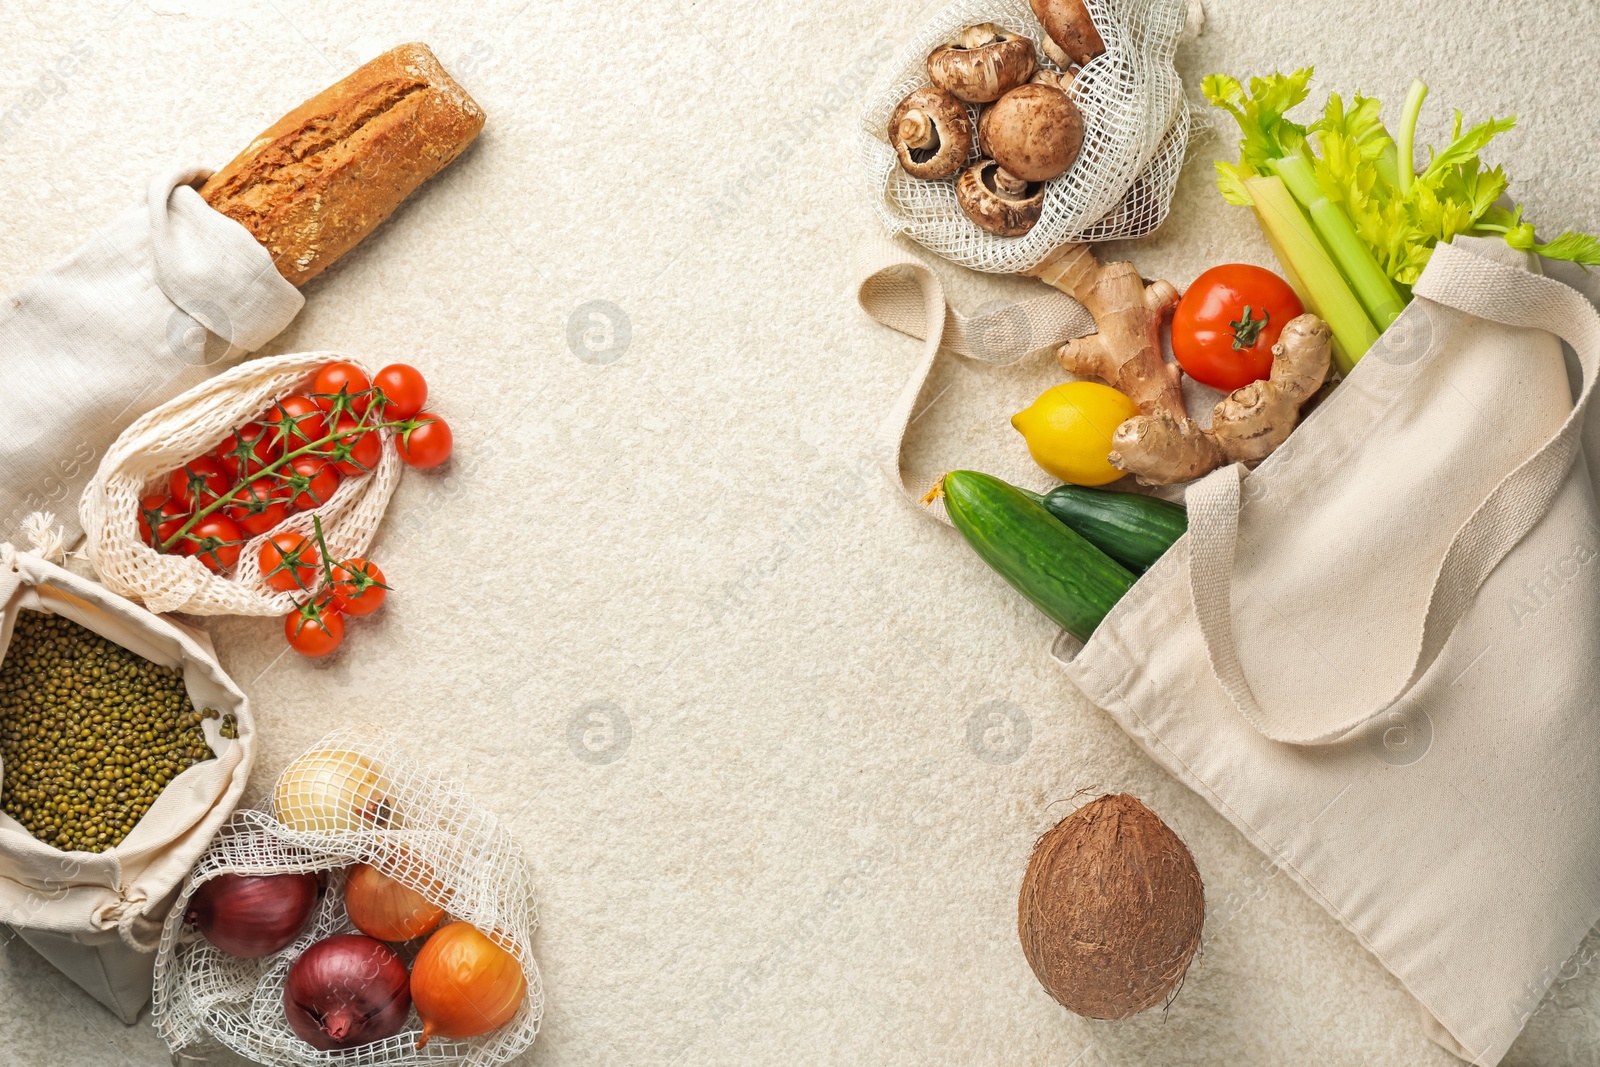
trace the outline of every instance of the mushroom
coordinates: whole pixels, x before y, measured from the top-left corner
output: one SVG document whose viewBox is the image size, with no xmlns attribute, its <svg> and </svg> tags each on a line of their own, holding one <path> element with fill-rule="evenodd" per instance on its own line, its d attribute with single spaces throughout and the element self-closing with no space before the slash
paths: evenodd
<svg viewBox="0 0 1600 1067">
<path fill-rule="evenodd" d="M 981 153 L 995 160 L 1006 170 L 1025 181 L 1047 181 L 1068 170 L 1079 156 L 1084 136 L 1084 122 L 1078 108 L 1064 92 L 1050 85 L 1030 83 L 1012 90 L 983 112 L 979 124 L 979 145 Z"/>
<path fill-rule="evenodd" d="M 1029 38 L 1009 32 L 992 23 L 984 23 L 965 28 L 954 43 L 942 44 L 929 55 L 927 65 L 930 78 L 934 83 L 962 100 L 973 103 L 990 103 L 1011 89 L 1026 82 L 1035 67 L 1034 45 Z"/>
<path fill-rule="evenodd" d="M 1029 84 L 1037 84 L 1046 85 L 1067 92 L 1075 80 L 1079 68 L 1066 64 L 1061 71 L 1056 71 L 1042 67 L 1038 68 L 1029 80 Z"/>
<path fill-rule="evenodd" d="M 903 169 L 913 177 L 930 180 L 948 177 L 958 171 L 970 153 L 972 140 L 972 124 L 965 105 L 943 89 L 928 87 L 911 92 L 897 107 L 890 120 L 888 134 Z"/>
<path fill-rule="evenodd" d="M 1044 193 L 1043 183 L 1024 181 L 1009 173 L 992 159 L 979 159 L 963 172 L 957 183 L 956 193 L 959 206 L 976 225 L 989 232 L 1001 236 L 1012 237 L 1024 235 L 1036 224 L 1042 212 Z"/>
<path fill-rule="evenodd" d="M 1067 65 L 1056 53 L 1057 49 L 1073 62 L 1082 66 L 1105 51 L 1104 42 L 1086 8 L 1084 0 L 1029 0 L 1032 9 L 1056 49 L 1046 48 L 1047 54 L 1062 67 Z"/>
</svg>

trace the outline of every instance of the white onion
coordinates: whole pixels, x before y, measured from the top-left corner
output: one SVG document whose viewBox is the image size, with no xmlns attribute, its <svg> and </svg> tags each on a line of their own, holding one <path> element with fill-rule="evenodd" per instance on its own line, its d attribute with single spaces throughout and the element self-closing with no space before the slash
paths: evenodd
<svg viewBox="0 0 1600 1067">
<path fill-rule="evenodd" d="M 389 798 L 392 788 L 381 765 L 366 756 L 348 750 L 322 749 L 309 752 L 296 759 L 279 777 L 273 797 L 273 813 L 280 823 L 292 830 L 335 833 L 390 828 L 399 823 Z"/>
</svg>

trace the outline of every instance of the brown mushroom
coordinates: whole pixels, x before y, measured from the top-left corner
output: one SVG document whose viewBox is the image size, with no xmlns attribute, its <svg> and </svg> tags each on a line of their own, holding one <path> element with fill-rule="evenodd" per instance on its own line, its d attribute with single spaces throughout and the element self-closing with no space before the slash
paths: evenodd
<svg viewBox="0 0 1600 1067">
<path fill-rule="evenodd" d="M 979 146 L 982 154 L 996 160 L 1005 170 L 1026 181 L 1047 181 L 1068 170 L 1079 156 L 1084 136 L 1084 121 L 1076 105 L 1060 89 L 1044 84 L 1026 84 L 1011 91 L 982 113 L 979 124 Z"/>
<path fill-rule="evenodd" d="M 1073 84 L 1079 68 L 1068 65 L 1058 72 L 1042 67 L 1038 68 L 1029 80 L 1030 84 L 1043 84 L 1067 92 Z"/>
<path fill-rule="evenodd" d="M 1081 66 L 1105 51 L 1104 41 L 1093 22 L 1083 0 L 1029 0 L 1031 7 L 1051 41 L 1068 58 Z M 1045 51 L 1061 66 L 1066 66 L 1051 48 Z"/>
<path fill-rule="evenodd" d="M 959 206 L 977 226 L 999 236 L 1013 237 L 1025 234 L 1036 224 L 1042 212 L 1044 193 L 1043 183 L 1024 181 L 1007 172 L 992 159 L 979 159 L 963 172 L 957 183 L 956 193 Z"/>
<path fill-rule="evenodd" d="M 1009 32 L 992 23 L 983 23 L 965 28 L 955 42 L 941 45 L 929 55 L 927 63 L 929 75 L 934 84 L 963 100 L 974 103 L 990 103 L 1011 89 L 1027 81 L 1036 67 L 1034 47 L 1030 38 Z"/>
<path fill-rule="evenodd" d="M 890 120 L 888 134 L 903 169 L 913 177 L 930 180 L 947 177 L 958 172 L 970 153 L 972 140 L 972 124 L 965 105 L 949 93 L 939 88 L 930 87 L 913 91 L 897 107 Z"/>
</svg>

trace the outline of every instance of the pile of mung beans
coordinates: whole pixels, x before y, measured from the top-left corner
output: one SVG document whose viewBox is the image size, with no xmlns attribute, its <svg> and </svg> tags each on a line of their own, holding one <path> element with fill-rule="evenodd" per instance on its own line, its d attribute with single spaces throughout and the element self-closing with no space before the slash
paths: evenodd
<svg viewBox="0 0 1600 1067">
<path fill-rule="evenodd" d="M 215 709 L 196 710 L 185 689 L 181 669 L 158 666 L 65 617 L 22 609 L 0 668 L 0 807 L 38 839 L 63 850 L 101 852 L 120 843 L 171 780 L 189 767 L 215 756 L 200 729 L 203 719 L 218 717 Z M 236 734 L 230 715 L 220 724 L 223 735 Z"/>
</svg>

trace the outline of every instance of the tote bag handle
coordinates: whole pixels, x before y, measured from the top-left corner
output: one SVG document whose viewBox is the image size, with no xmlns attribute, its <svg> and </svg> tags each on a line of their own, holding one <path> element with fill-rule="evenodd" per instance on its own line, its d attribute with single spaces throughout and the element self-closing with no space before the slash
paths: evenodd
<svg viewBox="0 0 1600 1067">
<path fill-rule="evenodd" d="M 1600 367 L 1600 315 L 1583 295 L 1561 283 L 1450 245 L 1439 245 L 1414 289 L 1414 295 L 1481 319 L 1554 333 L 1575 349 L 1583 370 L 1583 389 L 1564 423 L 1545 443 L 1496 485 L 1454 535 L 1439 566 L 1416 642 L 1413 668 L 1394 694 L 1378 706 L 1330 726 L 1307 724 L 1261 708 L 1244 674 L 1234 640 L 1230 604 L 1243 470 L 1238 464 L 1217 471 L 1191 486 L 1186 494 L 1191 595 L 1213 673 L 1244 718 L 1267 739 L 1301 746 L 1329 745 L 1374 720 L 1407 695 L 1432 664 L 1489 574 L 1551 507 L 1579 452 L 1583 419 Z"/>
<path fill-rule="evenodd" d="M 860 257 L 858 300 L 863 309 L 880 323 L 925 342 L 917 366 L 882 427 L 877 452 L 886 477 L 915 504 L 930 486 L 908 484 L 902 462 L 905 440 L 918 414 L 918 404 L 941 349 L 998 367 L 1014 364 L 1032 352 L 1095 332 L 1095 320 L 1079 302 L 1054 290 L 982 316 L 968 317 L 949 307 L 939 273 L 891 241 L 875 238 Z M 919 511 L 948 524 L 941 501 Z"/>
</svg>

